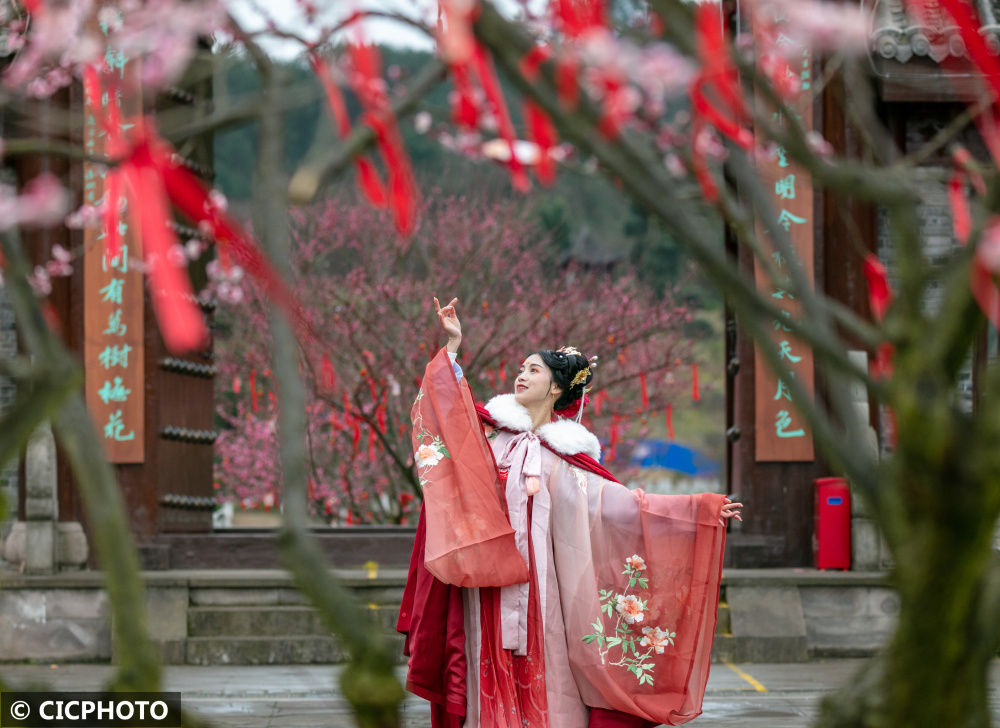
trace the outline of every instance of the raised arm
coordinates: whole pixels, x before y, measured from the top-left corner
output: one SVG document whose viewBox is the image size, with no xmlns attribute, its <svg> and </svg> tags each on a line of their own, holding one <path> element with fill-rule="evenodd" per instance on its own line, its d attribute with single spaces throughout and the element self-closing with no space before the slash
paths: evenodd
<svg viewBox="0 0 1000 728">
<path fill-rule="evenodd" d="M 456 354 L 461 343 L 462 339 L 462 333 L 461 324 L 457 316 L 455 305 L 458 301 L 457 297 L 452 299 L 450 303 L 442 308 L 436 296 L 433 299 L 441 326 L 448 337 L 448 342 L 445 349 L 451 354 Z"/>
</svg>

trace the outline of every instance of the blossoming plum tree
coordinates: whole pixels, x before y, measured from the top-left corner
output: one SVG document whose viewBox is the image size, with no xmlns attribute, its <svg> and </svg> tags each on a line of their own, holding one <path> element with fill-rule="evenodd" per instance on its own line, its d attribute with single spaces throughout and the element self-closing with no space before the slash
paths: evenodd
<svg viewBox="0 0 1000 728">
<path fill-rule="evenodd" d="M 260 125 L 254 234 L 262 249 L 174 159 L 170 149 L 140 117 L 120 136 L 111 120 L 101 121 L 118 146 L 107 163 L 145 222 L 144 249 L 158 260 L 180 261 L 165 218 L 170 204 L 219 242 L 220 258 L 238 263 L 279 306 L 270 319 L 273 383 L 280 393 L 278 428 L 285 522 L 280 541 L 290 569 L 356 658 L 343 683 L 363 725 L 397 725 L 401 691 L 391 675 L 391 657 L 338 592 L 306 535 L 309 418 L 299 371 L 324 371 L 317 326 L 286 284 L 295 278 L 287 202 L 313 202 L 327 181 L 352 166 L 366 200 L 390 214 L 401 251 L 420 224 L 421 200 L 396 121 L 447 76 L 453 88 L 449 118 L 463 144 L 503 161 L 517 190 L 553 179 L 568 145 L 664 225 L 725 293 L 745 332 L 762 344 L 782 312 L 705 233 L 678 192 L 678 177 L 690 177 L 725 217 L 735 240 L 773 282 L 797 297 L 803 313 L 781 323 L 812 351 L 827 394 L 815 402 L 791 375 L 779 351 L 762 345 L 762 354 L 789 391 L 828 462 L 850 477 L 895 552 L 892 582 L 901 597 L 898 625 L 886 648 L 837 699 L 825 703 L 818 723 L 830 726 L 989 725 L 985 674 L 1000 641 L 1000 580 L 990 548 L 999 508 L 1000 364 L 982 362 L 978 399 L 972 413 L 955 405 L 955 385 L 986 321 L 1000 326 L 1000 203 L 996 194 L 1000 65 L 981 33 L 973 5 L 959 0 L 909 0 L 906 10 L 917 17 L 949 15 L 968 54 L 967 73 L 981 79 L 985 92 L 970 112 L 988 149 L 981 160 L 956 147 L 950 199 L 959 247 L 938 267 L 921 245 L 912 159 L 897 159 L 868 99 L 862 67 L 839 51 L 868 44 L 865 20 L 848 4 L 758 0 L 740 5 L 784 20 L 780 34 L 767 22 L 729 42 L 718 4 L 663 0 L 633 3 L 573 0 L 518 4 L 518 17 L 501 14 L 488 0 L 440 0 L 432 19 L 396 18 L 434 38 L 438 56 L 402 88 L 386 84 L 376 49 L 358 36 L 366 9 L 329 22 L 309 0 L 299 3 L 309 31 L 295 34 L 270 23 L 259 33 L 245 32 L 210 0 L 127 2 L 100 12 L 90 0 L 27 0 L 7 20 L 6 48 L 17 54 L 7 71 L 4 105 L 25 112 L 27 138 L 4 140 L 5 158 L 41 151 L 83 159 L 83 150 L 33 135 L 34 99 L 81 78 L 89 94 L 127 93 L 113 73 L 122 53 L 142 55 L 149 85 L 172 78 L 203 32 L 225 31 L 245 48 L 261 75 L 261 96 L 242 108 L 218 110 L 199 130 L 254 119 Z M 77 367 L 47 328 L 13 226 L 45 221 L 59 205 L 44 180 L 18 194 L 2 189 L 6 285 L 30 359 L 4 363 L 7 373 L 32 386 L 30 397 L 5 420 L 4 457 L 13 456 L 39 421 L 50 413 L 86 496 L 122 642 L 133 647 L 122 659 L 119 683 L 154 690 L 158 674 L 142 629 L 134 554 L 129 548 L 111 469 L 96 456 L 100 452 L 77 391 Z M 881 205 L 893 238 L 899 295 L 892 297 L 883 268 L 869 260 L 872 322 L 813 289 L 783 230 L 797 220 L 776 215 L 752 163 L 774 156 L 798 163 L 815 185 L 845 198 Z M 309 159 L 288 181 L 281 166 L 281 113 L 294 99 L 257 41 L 265 33 L 300 42 L 322 84 L 340 144 Z M 802 127 L 789 103 L 805 93 L 786 49 L 810 46 L 830 79 L 847 87 L 843 98 L 864 150 L 859 159 L 838 159 L 821 136 Z M 203 336 L 186 295 L 185 278 L 163 264 L 150 267 L 164 339 L 176 349 L 195 344 Z M 878 461 L 851 409 L 850 385 L 860 385 L 894 422 L 892 454 Z M 350 393 L 374 386 L 369 400 L 349 403 L 351 415 L 378 419 L 378 404 L 392 384 L 365 377 L 364 345 L 351 348 Z M 58 259 L 33 276 L 36 289 L 71 261 Z M 878 365 L 869 372 L 845 352 L 861 345 Z M 113 200 L 96 214 L 111 232 L 119 206 Z M 779 278 L 769 255 L 772 246 L 789 266 L 790 278 Z M 676 114 L 665 101 L 674 93 L 687 97 L 691 109 Z M 343 89 L 360 100 L 362 116 L 349 119 Z M 503 72 L 518 91 L 516 100 L 503 95 L 497 75 Z M 930 289 L 941 293 L 937 310 L 924 308 L 921 297 Z M 518 127 L 510 110 L 515 100 L 523 110 Z M 645 633 L 649 649 L 666 639 Z"/>
<path fill-rule="evenodd" d="M 597 432 L 610 433 L 608 460 L 627 436 L 638 437 L 654 414 L 658 423 L 672 399 L 689 398 L 691 342 L 681 334 L 692 312 L 625 275 L 552 264 L 543 242 L 516 201 L 485 203 L 455 197 L 423 205 L 419 223 L 409 240 L 384 235 L 386 216 L 359 201 L 331 198 L 292 213 L 294 286 L 301 294 L 304 315 L 319 334 L 317 344 L 302 361 L 306 365 L 309 490 L 312 513 L 330 523 L 411 522 L 420 502 L 409 431 L 409 411 L 426 361 L 436 352 L 438 331 L 428 310 L 433 291 L 458 295 L 469 340 L 475 343 L 462 360 L 476 395 L 481 401 L 510 386 L 519 363 L 520 349 L 592 341 L 588 354 L 599 354 L 602 381 L 584 418 Z M 280 502 L 275 422 L 282 397 L 275 390 L 269 362 L 266 297 L 248 286 L 235 300 L 217 312 L 218 413 L 232 429 L 224 430 L 217 445 L 217 479 L 225 495 L 251 507 Z M 216 298 L 234 300 L 232 274 L 216 274 Z"/>
</svg>

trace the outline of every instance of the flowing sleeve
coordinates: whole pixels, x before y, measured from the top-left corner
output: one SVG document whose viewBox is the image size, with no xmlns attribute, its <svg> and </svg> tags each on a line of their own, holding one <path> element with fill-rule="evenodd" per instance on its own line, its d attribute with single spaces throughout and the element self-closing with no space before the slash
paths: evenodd
<svg viewBox="0 0 1000 728">
<path fill-rule="evenodd" d="M 568 465 L 553 496 L 553 540 L 570 663 L 585 702 L 591 706 L 625 712 L 659 724 L 680 725 L 700 715 L 710 664 L 710 656 L 716 623 L 725 533 L 720 517 L 724 496 L 717 494 L 681 495 L 648 495 Z"/>
<path fill-rule="evenodd" d="M 503 491 L 490 448 L 485 438 L 468 385 L 464 378 L 458 379 L 446 352 L 443 348 L 427 366 L 420 390 L 411 412 L 413 449 L 423 495 L 426 524 L 424 563 L 428 571 L 443 582 L 466 587 L 501 586 L 528 581 L 528 567 L 516 547 L 515 538 L 503 505 Z"/>
</svg>

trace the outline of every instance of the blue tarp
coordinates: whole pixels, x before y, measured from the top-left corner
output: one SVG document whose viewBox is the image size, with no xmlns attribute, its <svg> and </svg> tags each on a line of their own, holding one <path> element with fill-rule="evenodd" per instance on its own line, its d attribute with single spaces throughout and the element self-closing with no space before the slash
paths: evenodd
<svg viewBox="0 0 1000 728">
<path fill-rule="evenodd" d="M 642 440 L 636 444 L 631 456 L 630 464 L 639 467 L 657 467 L 669 469 L 693 476 L 708 476 L 717 475 L 720 469 L 718 463 L 697 450 L 676 443 L 663 440 Z"/>
</svg>

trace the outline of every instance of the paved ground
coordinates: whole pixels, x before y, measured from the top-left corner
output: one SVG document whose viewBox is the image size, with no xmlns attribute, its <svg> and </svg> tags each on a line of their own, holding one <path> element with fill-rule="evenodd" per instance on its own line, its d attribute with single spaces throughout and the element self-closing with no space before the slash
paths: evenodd
<svg viewBox="0 0 1000 728">
<path fill-rule="evenodd" d="M 348 707 L 336 692 L 338 666 L 201 667 L 172 666 L 165 668 L 165 690 L 181 691 L 183 706 L 220 728 L 347 728 L 353 725 Z M 702 716 L 692 723 L 693 728 L 799 728 L 808 725 L 821 696 L 842 683 L 860 666 L 861 660 L 833 660 L 799 664 L 713 665 Z M 99 690 L 112 668 L 102 665 L 0 665 L 0 678 L 11 689 L 40 689 L 41 684 L 55 690 Z M 404 706 L 404 722 L 407 728 L 427 728 L 430 724 L 427 703 L 410 695 Z M 1000 720 L 1000 665 L 996 665 L 989 686 L 995 721 Z"/>
</svg>

